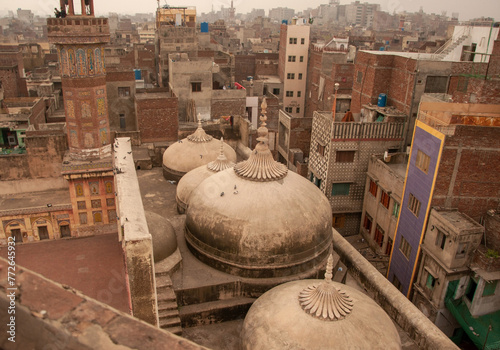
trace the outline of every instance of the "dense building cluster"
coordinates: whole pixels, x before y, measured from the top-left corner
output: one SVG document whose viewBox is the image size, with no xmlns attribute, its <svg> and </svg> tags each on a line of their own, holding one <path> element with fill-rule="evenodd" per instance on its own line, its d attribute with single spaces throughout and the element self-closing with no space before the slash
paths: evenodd
<svg viewBox="0 0 500 350">
<path fill-rule="evenodd" d="M 93 0 L 60 0 L 54 17 L 41 19 L 23 8 L 0 20 L 0 277 L 7 281 L 5 266 L 9 241 L 15 241 L 21 277 L 15 283 L 23 292 L 15 302 L 35 337 L 18 325 L 20 347 L 41 347 L 64 340 L 63 347 L 126 348 L 153 348 L 158 345 L 195 349 L 204 346 L 223 349 L 360 348 L 400 349 L 429 348 L 451 349 L 472 344 L 481 349 L 497 349 L 500 343 L 500 137 L 500 25 L 488 17 L 460 23 L 457 15 L 381 11 L 380 4 L 354 2 L 343 6 L 336 0 L 302 12 L 282 7 L 240 14 L 234 6 L 199 15 L 194 7 L 158 6 L 155 14 L 95 16 Z M 0 308 L 8 304 L 6 283 L 1 284 Z M 13 346 L 2 332 L 0 349 Z M 7 314 L 0 311 L 1 324 L 8 323 Z"/>
</svg>

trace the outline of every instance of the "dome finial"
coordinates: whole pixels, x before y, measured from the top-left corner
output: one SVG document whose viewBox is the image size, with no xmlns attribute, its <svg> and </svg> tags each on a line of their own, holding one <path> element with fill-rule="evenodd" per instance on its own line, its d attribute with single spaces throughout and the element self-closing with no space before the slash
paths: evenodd
<svg viewBox="0 0 500 350">
<path fill-rule="evenodd" d="M 209 135 L 204 132 L 202 125 L 202 120 L 201 113 L 198 113 L 197 120 L 198 118 L 198 126 L 196 131 L 192 134 L 187 137 L 188 140 L 192 142 L 202 143 L 203 142 L 208 142 L 212 140 L 212 136 Z"/>
<path fill-rule="evenodd" d="M 341 320 L 351 313 L 353 306 L 353 302 L 347 294 L 339 288 L 338 290 L 332 281 L 333 273 L 333 256 L 331 253 L 327 261 L 325 276 L 325 280 L 318 284 L 310 285 L 299 293 L 299 303 L 304 311 L 314 317 L 323 320 L 328 320 L 332 321 L 337 320 Z"/>
<path fill-rule="evenodd" d="M 207 164 L 207 168 L 215 172 L 218 172 L 234 166 L 234 163 L 228 160 L 224 153 L 223 149 L 224 145 L 223 137 L 221 137 L 220 153 L 216 160 L 213 161 Z"/>
<path fill-rule="evenodd" d="M 282 164 L 275 161 L 270 150 L 268 145 L 269 141 L 268 134 L 268 130 L 266 126 L 267 116 L 267 104 L 266 99 L 264 96 L 261 106 L 261 117 L 260 115 L 261 124 L 257 131 L 258 135 L 257 141 L 259 141 L 248 160 L 238 163 L 234 168 L 235 173 L 239 176 L 254 181 L 272 181 L 284 178 L 287 174 L 288 169 Z"/>
</svg>

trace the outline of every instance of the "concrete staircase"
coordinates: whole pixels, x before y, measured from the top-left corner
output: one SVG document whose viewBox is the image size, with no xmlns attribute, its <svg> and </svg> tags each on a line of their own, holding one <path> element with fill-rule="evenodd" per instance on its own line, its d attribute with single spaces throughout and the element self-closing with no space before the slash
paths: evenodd
<svg viewBox="0 0 500 350">
<path fill-rule="evenodd" d="M 455 50 L 455 48 L 462 44 L 469 36 L 470 35 L 462 35 L 455 40 L 443 46 L 442 50 L 439 51 L 438 56 L 439 60 L 443 60 L 451 53 Z"/>
<path fill-rule="evenodd" d="M 164 329 L 170 332 L 178 335 L 182 335 L 181 321 L 176 296 L 174 292 L 171 279 L 169 275 L 161 272 L 156 272 L 156 285 L 158 305 L 159 323 L 160 328 Z"/>
</svg>

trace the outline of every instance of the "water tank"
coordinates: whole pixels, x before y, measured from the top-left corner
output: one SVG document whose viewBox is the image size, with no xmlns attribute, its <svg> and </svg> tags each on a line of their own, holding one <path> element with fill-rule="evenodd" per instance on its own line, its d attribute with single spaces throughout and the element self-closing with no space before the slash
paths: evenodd
<svg viewBox="0 0 500 350">
<path fill-rule="evenodd" d="M 141 80 L 141 70 L 139 69 L 134 69 L 135 80 Z"/>
<path fill-rule="evenodd" d="M 387 95 L 383 93 L 381 93 L 380 95 L 379 93 L 378 102 L 378 107 L 385 107 L 387 102 Z"/>
<path fill-rule="evenodd" d="M 288 20 L 282 20 L 282 22 L 280 23 L 287 25 L 288 24 Z"/>
<path fill-rule="evenodd" d="M 201 32 L 204 33 L 208 33 L 209 31 L 209 27 L 208 22 L 202 22 L 200 26 Z"/>
</svg>

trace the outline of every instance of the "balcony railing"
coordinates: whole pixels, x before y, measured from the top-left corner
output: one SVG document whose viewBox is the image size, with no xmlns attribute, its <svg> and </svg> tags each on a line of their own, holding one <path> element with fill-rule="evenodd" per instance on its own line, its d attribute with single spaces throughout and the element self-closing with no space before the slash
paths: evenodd
<svg viewBox="0 0 500 350">
<path fill-rule="evenodd" d="M 382 122 L 361 123 L 345 122 L 334 122 L 333 125 L 332 140 L 347 140 L 351 139 L 362 140 L 395 139 L 397 140 L 402 139 L 404 130 L 404 123 Z"/>
</svg>

